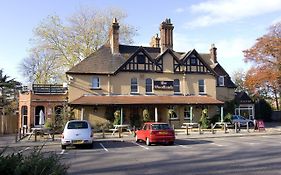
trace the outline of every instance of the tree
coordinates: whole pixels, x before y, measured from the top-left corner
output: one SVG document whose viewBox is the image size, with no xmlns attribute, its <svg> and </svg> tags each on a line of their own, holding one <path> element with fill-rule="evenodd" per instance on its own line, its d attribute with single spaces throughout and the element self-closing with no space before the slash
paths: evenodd
<svg viewBox="0 0 281 175">
<path fill-rule="evenodd" d="M 245 61 L 254 63 L 254 67 L 249 70 L 246 76 L 246 80 L 245 84 L 253 94 L 265 97 L 266 98 L 272 99 L 275 101 L 277 109 L 281 109 L 279 107 L 281 92 L 281 21 L 272 26 L 268 29 L 268 33 L 261 37 L 257 39 L 257 43 L 249 49 L 244 51 Z"/>
<path fill-rule="evenodd" d="M 248 90 L 245 84 L 246 74 L 242 69 L 235 71 L 233 75 L 234 84 L 237 86 L 236 91 L 239 92 L 243 91 L 248 92 Z"/>
<path fill-rule="evenodd" d="M 4 110 L 2 111 L 5 115 L 5 113 L 10 113 L 14 112 L 17 108 L 16 98 L 17 96 L 17 90 L 18 88 L 21 84 L 13 79 L 9 79 L 11 78 L 7 75 L 4 75 L 2 69 L 0 69 L 0 107 Z"/>
<path fill-rule="evenodd" d="M 133 43 L 132 37 L 136 35 L 136 30 L 131 26 L 122 22 L 126 17 L 125 13 L 118 9 L 112 9 L 114 8 L 99 10 L 82 8 L 82 9 L 64 21 L 58 16 L 49 16 L 45 19 L 34 30 L 34 38 L 31 40 L 33 45 L 32 49 L 30 49 L 30 55 L 22 61 L 20 67 L 24 75 L 29 79 L 28 81 L 32 83 L 40 83 L 59 82 L 63 80 L 65 71 L 66 71 L 91 54 L 108 41 L 108 36 L 110 28 L 112 24 L 112 19 L 117 18 L 120 25 L 120 39 L 121 43 Z"/>
</svg>

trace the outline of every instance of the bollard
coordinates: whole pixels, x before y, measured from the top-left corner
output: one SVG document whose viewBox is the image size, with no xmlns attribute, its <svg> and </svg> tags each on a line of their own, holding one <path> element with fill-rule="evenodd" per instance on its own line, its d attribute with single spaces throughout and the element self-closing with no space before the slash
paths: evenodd
<svg viewBox="0 0 281 175">
<path fill-rule="evenodd" d="M 211 133 L 214 134 L 214 126 L 212 122 L 211 125 Z"/>
<path fill-rule="evenodd" d="M 15 142 L 16 144 L 18 140 L 18 132 L 16 128 Z"/>
<path fill-rule="evenodd" d="M 237 122 L 235 122 L 235 133 L 238 133 L 237 126 Z"/>
<path fill-rule="evenodd" d="M 201 126 L 202 125 L 198 124 L 198 131 L 200 135 L 202 134 L 201 131 Z"/>
<path fill-rule="evenodd" d="M 37 130 L 35 130 L 34 133 L 34 141 L 37 142 Z"/>
<path fill-rule="evenodd" d="M 119 138 L 121 138 L 122 137 L 121 132 L 122 132 L 122 128 L 120 127 L 118 128 Z"/>
<path fill-rule="evenodd" d="M 55 133 L 53 129 L 51 132 L 52 132 L 52 141 L 56 140 L 54 138 Z"/>
<path fill-rule="evenodd" d="M 224 123 L 224 132 L 226 135 L 227 132 L 226 123 Z"/>
<path fill-rule="evenodd" d="M 102 130 L 102 138 L 105 138 L 105 131 L 103 127 Z"/>
<path fill-rule="evenodd" d="M 22 135 L 24 138 L 25 134 L 25 128 L 23 128 L 22 131 L 23 132 Z"/>
<path fill-rule="evenodd" d="M 19 132 L 16 134 L 19 134 L 19 140 L 23 139 L 22 138 L 21 133 L 21 128 L 19 128 Z"/>
<path fill-rule="evenodd" d="M 247 122 L 247 132 L 249 132 L 249 122 Z"/>
<path fill-rule="evenodd" d="M 186 135 L 189 135 L 188 127 L 188 123 L 186 126 Z"/>
</svg>

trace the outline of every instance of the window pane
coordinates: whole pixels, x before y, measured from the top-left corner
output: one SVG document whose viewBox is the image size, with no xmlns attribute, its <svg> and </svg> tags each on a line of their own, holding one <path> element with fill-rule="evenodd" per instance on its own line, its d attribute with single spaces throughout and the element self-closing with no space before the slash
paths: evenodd
<svg viewBox="0 0 281 175">
<path fill-rule="evenodd" d="M 198 81 L 199 87 L 199 94 L 205 93 L 205 85 L 204 80 L 200 80 Z"/>
<path fill-rule="evenodd" d="M 152 80 L 153 79 L 150 78 L 146 79 L 146 92 L 152 92 Z"/>
<path fill-rule="evenodd" d="M 179 79 L 175 79 L 174 82 L 174 92 L 180 92 L 180 83 Z"/>
<path fill-rule="evenodd" d="M 92 87 L 95 88 L 99 88 L 100 87 L 99 78 L 100 77 L 93 77 L 92 82 Z"/>
<path fill-rule="evenodd" d="M 224 86 L 224 76 L 219 76 L 219 86 Z"/>
<path fill-rule="evenodd" d="M 138 86 L 137 79 L 136 78 L 132 78 L 131 81 L 131 92 L 138 92 Z"/>
</svg>

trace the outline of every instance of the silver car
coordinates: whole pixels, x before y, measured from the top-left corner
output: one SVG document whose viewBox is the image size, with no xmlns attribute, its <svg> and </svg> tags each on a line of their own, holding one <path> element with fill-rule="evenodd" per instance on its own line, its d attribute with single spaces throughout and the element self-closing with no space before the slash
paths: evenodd
<svg viewBox="0 0 281 175">
<path fill-rule="evenodd" d="M 73 145 L 87 145 L 90 147 L 94 146 L 93 145 L 93 134 L 91 126 L 88 121 L 84 120 L 72 120 L 67 122 L 64 128 L 64 130 L 62 134 L 61 143 L 61 147 L 62 149 L 66 149 L 66 146 Z"/>
<path fill-rule="evenodd" d="M 236 123 L 240 123 L 240 126 L 247 126 L 247 121 L 249 124 L 249 126 L 254 126 L 254 121 L 249 119 L 246 119 L 245 117 L 238 115 L 232 115 L 232 118 L 231 119 L 233 124 Z"/>
</svg>

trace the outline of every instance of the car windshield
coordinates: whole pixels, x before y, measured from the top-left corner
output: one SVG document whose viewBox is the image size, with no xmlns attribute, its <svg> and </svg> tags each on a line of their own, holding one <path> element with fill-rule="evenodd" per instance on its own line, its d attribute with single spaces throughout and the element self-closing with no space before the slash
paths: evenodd
<svg viewBox="0 0 281 175">
<path fill-rule="evenodd" d="M 78 121 L 76 122 L 69 122 L 67 128 L 68 129 L 87 129 L 88 127 L 88 126 L 87 122 L 82 121 Z"/>
<path fill-rule="evenodd" d="M 170 129 L 169 125 L 167 124 L 153 124 L 152 126 L 152 130 L 166 130 Z"/>
</svg>

